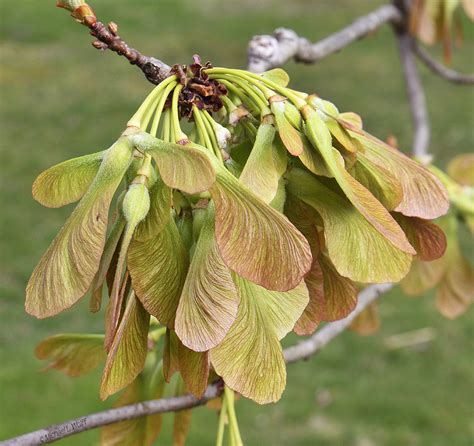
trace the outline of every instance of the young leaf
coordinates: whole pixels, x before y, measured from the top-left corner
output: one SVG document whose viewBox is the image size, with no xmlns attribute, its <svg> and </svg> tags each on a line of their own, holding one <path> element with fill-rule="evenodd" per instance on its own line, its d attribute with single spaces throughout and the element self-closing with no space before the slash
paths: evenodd
<svg viewBox="0 0 474 446">
<path fill-rule="evenodd" d="M 457 182 L 465 186 L 469 186 L 474 187 L 474 153 L 468 153 L 454 157 L 449 163 L 447 167 L 447 172 L 449 176 L 453 178 Z"/>
<path fill-rule="evenodd" d="M 208 352 L 196 352 L 188 348 L 180 342 L 178 342 L 178 358 L 179 370 L 186 386 L 186 389 L 198 398 L 201 398 L 204 394 L 207 387 L 210 368 L 209 356 Z"/>
<path fill-rule="evenodd" d="M 369 223 L 348 201 L 325 186 L 310 174 L 300 169 L 293 168 L 287 176 L 288 181 L 287 190 L 294 195 L 315 209 L 320 215 L 324 223 L 324 235 L 330 258 L 339 274 L 355 281 L 369 283 L 397 282 L 407 274 L 411 261 L 411 255 L 399 250 Z"/>
<path fill-rule="evenodd" d="M 114 224 L 108 237 L 100 261 L 99 268 L 90 287 L 92 293 L 89 307 L 91 312 L 97 312 L 100 310 L 104 283 L 112 261 L 112 259 L 116 250 L 124 228 L 126 223 L 124 217 L 120 215 Z"/>
<path fill-rule="evenodd" d="M 367 158 L 359 155 L 357 161 L 348 172 L 361 184 L 370 191 L 381 204 L 388 210 L 393 210 L 398 207 L 402 200 L 403 196 L 403 192 L 402 187 L 398 179 L 393 176 L 388 170 L 374 163 Z"/>
<path fill-rule="evenodd" d="M 438 259 L 445 253 L 447 244 L 446 237 L 442 229 L 434 224 L 416 217 L 407 217 L 402 214 L 395 214 L 394 216 L 407 235 L 410 242 L 417 252 L 417 257 L 421 260 L 426 261 L 430 261 Z"/>
<path fill-rule="evenodd" d="M 288 74 L 287 73 L 287 72 L 280 68 L 276 68 L 269 70 L 262 73 L 261 74 L 262 77 L 271 81 L 281 86 L 282 87 L 286 87 L 288 84 L 290 79 Z"/>
<path fill-rule="evenodd" d="M 322 270 L 319 262 L 317 260 L 313 262 L 313 266 L 305 278 L 305 283 L 307 287 L 309 295 L 309 302 L 300 317 L 296 322 L 294 328 L 294 332 L 300 336 L 311 335 L 317 328 L 321 321 L 320 315 L 324 300 L 324 279 Z"/>
<path fill-rule="evenodd" d="M 410 254 L 415 254 L 414 250 L 407 240 L 405 235 L 400 227 L 383 206 L 373 195 L 373 194 L 352 177 L 345 169 L 343 158 L 337 150 L 332 148 L 331 135 L 325 123 L 316 111 L 313 110 L 305 115 L 306 127 L 306 134 L 316 149 L 317 148 L 326 162 L 328 168 L 347 197 L 357 209 L 370 223 L 379 232 L 397 248 Z"/>
<path fill-rule="evenodd" d="M 230 271 L 223 261 L 214 236 L 214 211 L 211 203 L 199 236 L 191 263 L 181 295 L 176 315 L 175 330 L 184 345 L 198 352 L 206 351 L 220 343 L 236 318 L 238 303 L 238 296 Z"/>
<path fill-rule="evenodd" d="M 86 293 L 98 269 L 101 256 L 104 248 L 110 202 L 132 159 L 132 148 L 125 138 L 120 138 L 105 154 L 98 173 L 90 187 L 46 252 L 31 275 L 26 292 L 26 301 L 25 308 L 28 313 L 39 318 L 43 318 L 54 315 L 71 306 Z"/>
<path fill-rule="evenodd" d="M 357 153 L 362 147 L 347 131 L 344 127 L 343 127 L 334 119 L 326 119 L 325 123 L 329 130 L 332 135 L 335 139 L 347 152 L 352 153 Z"/>
<path fill-rule="evenodd" d="M 167 328 L 164 340 L 163 363 L 163 375 L 166 382 L 169 383 L 172 377 L 175 372 L 179 371 L 179 353 L 178 353 L 180 341 L 175 332 Z"/>
<path fill-rule="evenodd" d="M 419 163 L 409 158 L 401 152 L 342 119 L 340 123 L 346 127 L 351 135 L 361 142 L 365 149 L 365 154 L 359 154 L 359 158 L 366 158 L 381 167 L 389 171 L 400 182 L 403 192 L 403 197 L 401 203 L 395 210 L 409 216 L 430 220 L 445 214 L 449 207 L 447 192 L 439 180 Z"/>
<path fill-rule="evenodd" d="M 123 316 L 108 354 L 102 378 L 100 390 L 100 396 L 102 400 L 130 384 L 142 370 L 144 366 L 147 352 L 147 337 L 150 317 L 132 291 L 129 297 Z"/>
<path fill-rule="evenodd" d="M 275 100 L 270 102 L 271 110 L 275 117 L 277 127 L 279 135 L 284 145 L 290 154 L 296 156 L 300 156 L 303 151 L 303 143 L 301 139 L 300 134 L 289 122 L 285 115 L 285 100 Z"/>
<path fill-rule="evenodd" d="M 60 207 L 78 200 L 85 194 L 98 172 L 105 152 L 101 151 L 96 153 L 71 159 L 53 166 L 40 174 L 33 183 L 32 190 L 34 199 L 46 207 L 55 208 Z"/>
<path fill-rule="evenodd" d="M 80 376 L 85 374 L 97 367 L 101 362 L 105 361 L 106 355 L 103 345 L 103 335 L 65 334 L 59 334 L 47 338 L 37 345 L 35 352 L 37 358 L 43 360 L 47 359 L 51 361 L 45 369 L 53 368 L 61 371 L 67 375 L 74 377 Z"/>
<path fill-rule="evenodd" d="M 170 328 L 174 327 L 174 321 L 179 299 L 186 275 L 188 264 L 188 255 L 184 247 L 174 220 L 171 218 L 163 230 L 155 237 L 143 242 L 133 239 L 129 247 L 127 264 L 132 280 L 132 285 L 138 297 L 147 311 L 154 316 L 164 325 Z"/>
<path fill-rule="evenodd" d="M 323 273 L 324 300 L 320 304 L 318 319 L 324 321 L 333 321 L 341 319 L 350 314 L 354 309 L 357 303 L 357 290 L 354 283 L 349 279 L 340 275 L 335 268 L 330 259 L 326 254 L 322 253 L 317 257 Z"/>
<path fill-rule="evenodd" d="M 304 203 L 297 199 L 293 195 L 289 195 L 285 207 L 285 212 L 291 221 L 302 233 L 310 243 L 313 259 L 313 265 L 305 280 L 309 294 L 309 302 L 303 313 L 295 325 L 294 330 L 298 335 L 308 335 L 314 332 L 321 321 L 331 321 L 340 319 L 348 315 L 354 308 L 357 302 L 357 291 L 352 281 L 338 273 L 328 256 L 321 249 L 320 236 L 317 226 L 317 217 L 314 210 Z"/>
<path fill-rule="evenodd" d="M 328 168 L 326 163 L 318 150 L 313 147 L 310 142 L 304 134 L 301 134 L 301 138 L 303 143 L 303 151 L 300 155 L 299 158 L 304 166 L 311 172 L 317 175 L 328 177 L 332 177 L 334 176 Z"/>
<path fill-rule="evenodd" d="M 354 319 L 349 328 L 353 331 L 362 336 L 370 335 L 375 333 L 379 330 L 380 326 L 380 318 L 378 308 L 379 310 L 378 302 L 374 301 L 368 306 Z"/>
<path fill-rule="evenodd" d="M 160 233 L 164 228 L 171 216 L 172 195 L 172 191 L 159 177 L 150 189 L 149 191 L 150 197 L 150 208 L 146 217 L 137 227 L 134 236 L 135 239 L 139 241 L 146 241 Z"/>
<path fill-rule="evenodd" d="M 308 293 L 304 282 L 289 292 L 277 292 L 268 290 L 235 275 L 234 277 L 240 297 L 239 309 L 237 318 L 221 344 L 210 351 L 211 362 L 217 374 L 221 376 L 229 387 L 260 404 L 278 401 L 285 387 L 286 379 L 286 370 L 281 346 L 279 341 L 292 329 L 308 302 Z"/>
<path fill-rule="evenodd" d="M 119 321 L 124 293 L 120 292 L 123 287 L 123 272 L 125 268 L 126 260 L 129 246 L 137 226 L 147 216 L 150 206 L 150 201 L 148 189 L 143 183 L 132 183 L 125 194 L 122 205 L 123 216 L 127 223 L 121 239 L 121 243 L 119 255 L 115 270 L 114 279 L 110 295 L 109 306 L 106 319 L 106 332 L 105 336 L 106 348 L 109 348 Z"/>
<path fill-rule="evenodd" d="M 241 276 L 268 289 L 284 291 L 294 288 L 300 282 L 311 266 L 311 255 L 309 246 L 306 240 L 284 216 L 260 200 L 225 169 L 219 168 L 217 176 L 217 181 L 210 191 L 216 207 L 216 237 L 220 252 L 226 264 Z"/>
<path fill-rule="evenodd" d="M 134 134 L 129 137 L 133 144 L 139 149 L 150 153 L 154 159 L 158 167 L 163 182 L 171 188 L 178 189 L 190 194 L 194 194 L 208 190 L 215 181 L 215 172 L 208 155 L 205 149 L 195 144 L 191 143 L 183 145 L 166 142 L 153 137 L 150 135 L 142 132 Z"/>
<path fill-rule="evenodd" d="M 256 139 L 253 148 L 241 174 L 239 178 L 241 182 L 245 185 L 264 201 L 268 203 L 272 201 L 276 194 L 278 186 L 279 174 L 274 163 L 273 156 L 273 141 L 275 137 L 276 129 L 272 123 L 262 122 L 258 129 Z"/>
</svg>

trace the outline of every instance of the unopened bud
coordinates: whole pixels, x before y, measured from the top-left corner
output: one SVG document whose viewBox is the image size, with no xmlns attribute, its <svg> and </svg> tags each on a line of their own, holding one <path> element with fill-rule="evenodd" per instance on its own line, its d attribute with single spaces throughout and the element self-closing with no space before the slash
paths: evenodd
<svg viewBox="0 0 474 446">
<path fill-rule="evenodd" d="M 137 184 L 131 184 L 123 199 L 122 208 L 123 214 L 127 222 L 128 223 L 136 225 L 145 218 L 148 213 L 150 206 L 150 199 L 148 189 L 144 184 L 139 183 Z"/>
<path fill-rule="evenodd" d="M 118 30 L 118 26 L 115 22 L 111 22 L 108 24 L 108 28 L 111 33 L 115 35 L 117 34 Z"/>
<path fill-rule="evenodd" d="M 101 50 L 105 50 L 109 47 L 105 43 L 98 40 L 96 40 L 92 42 L 92 46 L 97 49 Z"/>
</svg>

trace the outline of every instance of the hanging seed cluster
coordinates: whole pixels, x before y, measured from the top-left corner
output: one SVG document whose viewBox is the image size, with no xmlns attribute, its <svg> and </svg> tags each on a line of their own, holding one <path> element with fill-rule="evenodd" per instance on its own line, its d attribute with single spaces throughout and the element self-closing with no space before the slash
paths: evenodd
<svg viewBox="0 0 474 446">
<path fill-rule="evenodd" d="M 98 311 L 105 294 L 105 335 L 58 335 L 38 346 L 38 357 L 52 359 L 54 367 L 78 375 L 105 361 L 100 393 L 103 399 L 124 388 L 130 389 L 149 379 L 156 384 L 150 398 L 162 394 L 163 384 L 177 371 L 182 380 L 178 391 L 202 396 L 208 383 L 220 376 L 231 389 L 261 404 L 277 401 L 285 388 L 286 372 L 280 341 L 290 330 L 304 336 L 313 332 L 321 322 L 338 320 L 351 312 L 357 303 L 357 283 L 399 282 L 408 272 L 414 257 L 433 260 L 444 254 L 445 235 L 431 220 L 448 212 L 448 199 L 444 186 L 430 171 L 365 131 L 359 116 L 351 112 L 341 113 L 332 102 L 288 88 L 288 76 L 281 68 L 261 74 L 200 64 L 199 58 L 189 67 L 175 67 L 172 74 L 149 94 L 117 141 L 106 150 L 60 163 L 41 174 L 33 184 L 33 197 L 48 208 L 80 201 L 34 270 L 27 287 L 26 311 L 39 318 L 57 315 L 90 292 L 92 312 Z"/>
</svg>

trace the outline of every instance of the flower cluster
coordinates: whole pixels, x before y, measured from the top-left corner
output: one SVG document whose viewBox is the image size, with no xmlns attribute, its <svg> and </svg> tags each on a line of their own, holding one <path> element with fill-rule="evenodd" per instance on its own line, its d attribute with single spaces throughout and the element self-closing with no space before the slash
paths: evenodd
<svg viewBox="0 0 474 446">
<path fill-rule="evenodd" d="M 168 382 L 178 370 L 185 389 L 201 397 L 209 381 L 221 376 L 227 387 L 259 403 L 278 401 L 285 387 L 286 371 L 280 340 L 292 330 L 301 335 L 313 333 L 320 322 L 341 319 L 351 312 L 357 301 L 357 283 L 399 282 L 408 272 L 414 256 L 434 260 L 444 253 L 445 237 L 441 229 L 429 221 L 446 213 L 449 205 L 446 189 L 433 173 L 363 130 L 361 118 L 353 113 L 340 113 L 332 102 L 288 88 L 288 75 L 280 68 L 258 75 L 243 70 L 202 66 L 198 60 L 189 67 L 175 67 L 173 74 L 152 91 L 129 122 L 125 131 L 109 149 L 58 164 L 41 174 L 33 184 L 33 196 L 45 206 L 56 207 L 81 200 L 33 272 L 27 288 L 26 311 L 42 319 L 65 310 L 91 291 L 91 311 L 98 311 L 106 287 L 105 336 L 93 338 L 94 360 L 72 367 L 72 373 L 82 373 L 106 359 L 100 392 L 102 399 L 128 386 L 134 386 L 144 373 L 152 376 L 150 363 L 159 361 L 159 375 Z M 53 366 L 71 373 L 68 366 L 81 348 L 89 349 L 90 337 L 52 338 L 39 346 L 38 356 L 53 359 Z M 116 209 L 109 225 L 109 211 L 114 201 Z"/>
</svg>

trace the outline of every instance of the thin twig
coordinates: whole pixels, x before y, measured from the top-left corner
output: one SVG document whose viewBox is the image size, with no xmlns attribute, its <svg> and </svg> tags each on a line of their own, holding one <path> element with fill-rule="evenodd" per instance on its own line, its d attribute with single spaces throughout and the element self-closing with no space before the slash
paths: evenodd
<svg viewBox="0 0 474 446">
<path fill-rule="evenodd" d="M 276 29 L 272 35 L 255 36 L 250 42 L 248 48 L 248 70 L 256 72 L 262 72 L 269 69 L 282 66 L 291 59 L 305 63 L 314 63 L 342 49 L 354 41 L 359 39 L 374 31 L 386 22 L 398 23 L 402 18 L 399 9 L 390 4 L 381 7 L 365 16 L 361 17 L 345 28 L 338 32 L 333 34 L 318 42 L 313 44 L 306 39 L 298 36 L 293 30 L 282 28 Z"/>
<path fill-rule="evenodd" d="M 431 71 L 447 81 L 458 84 L 474 84 L 474 74 L 468 74 L 460 73 L 454 70 L 447 67 L 441 63 L 433 59 L 425 49 L 424 49 L 414 40 L 412 43 L 413 50 L 419 60 L 423 62 Z"/>
<path fill-rule="evenodd" d="M 413 39 L 406 29 L 396 29 L 395 33 L 397 37 L 401 62 L 402 64 L 408 98 L 412 117 L 413 129 L 413 133 L 412 154 L 417 157 L 425 157 L 428 153 L 428 148 L 430 140 L 430 128 L 425 96 L 416 65 L 412 45 Z"/>
<path fill-rule="evenodd" d="M 154 84 L 158 84 L 170 75 L 170 67 L 160 60 L 153 57 L 143 55 L 142 53 L 127 44 L 117 33 L 118 29 L 118 25 L 111 21 L 107 26 L 98 20 L 93 10 L 88 4 L 84 2 L 79 6 L 74 8 L 70 5 L 75 3 L 70 0 L 58 1 L 58 6 L 70 10 L 73 18 L 80 23 L 88 27 L 92 36 L 96 39 L 91 43 L 95 48 L 101 50 L 110 50 L 121 56 L 125 57 L 131 64 L 139 67 L 149 81 Z"/>
<path fill-rule="evenodd" d="M 50 443 L 63 438 L 106 425 L 122 421 L 159 413 L 177 411 L 191 408 L 205 404 L 206 402 L 219 396 L 222 391 L 222 386 L 219 382 L 209 385 L 203 398 L 198 399 L 191 395 L 147 401 L 99 412 L 84 416 L 19 436 L 11 439 L 0 442 L 0 446 L 31 446 Z M 383 294 L 392 288 L 393 284 L 378 284 L 367 287 L 359 293 L 357 308 L 347 318 L 334 322 L 328 323 L 320 329 L 311 337 L 295 345 L 284 350 L 285 361 L 290 364 L 308 358 L 321 350 L 332 340 L 348 328 L 356 316 L 361 313 L 364 309 Z"/>
</svg>

